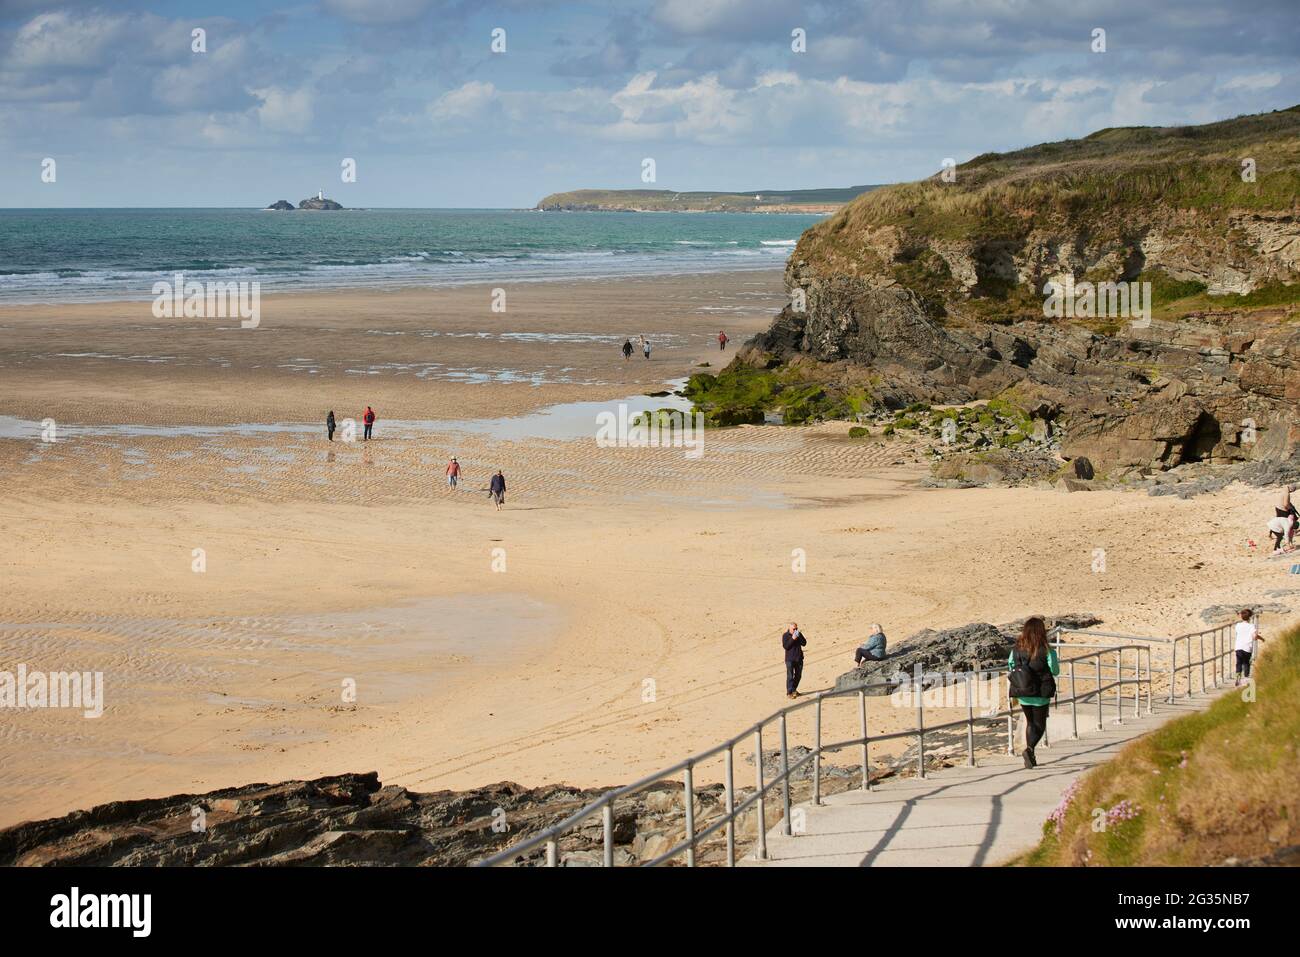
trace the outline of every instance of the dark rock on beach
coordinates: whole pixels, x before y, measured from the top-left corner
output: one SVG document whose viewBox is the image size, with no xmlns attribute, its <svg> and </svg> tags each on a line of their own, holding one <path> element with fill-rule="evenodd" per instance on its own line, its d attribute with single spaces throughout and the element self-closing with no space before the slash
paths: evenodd
<svg viewBox="0 0 1300 957">
<path fill-rule="evenodd" d="M 610 789 L 553 785 L 530 789 L 507 781 L 465 791 L 412 792 L 397 786 L 383 786 L 374 772 L 271 784 L 253 784 L 196 795 L 114 802 L 49 820 L 19 824 L 0 831 L 0 866 L 465 866 L 495 854 L 565 819 Z M 685 839 L 684 789 L 681 782 L 665 781 L 615 803 L 613 823 L 615 865 L 643 864 L 656 859 Z M 603 832 L 599 813 L 560 839 L 558 856 L 562 866 L 597 866 L 602 862 Z M 695 789 L 696 833 L 725 810 L 723 786 L 712 784 Z M 823 764 L 823 794 L 855 787 L 861 770 L 839 768 Z M 725 836 L 721 830 L 697 843 L 697 862 L 704 866 L 724 864 Z M 737 837 L 743 847 L 757 838 L 756 813 L 738 818 Z M 790 783 L 792 800 L 806 801 L 812 789 L 806 773 Z M 511 862 L 525 867 L 545 864 L 545 848 L 535 849 Z M 780 820 L 779 788 L 769 793 L 767 826 Z M 898 773 L 893 766 L 872 768 L 873 778 Z M 752 787 L 737 787 L 738 804 L 754 792 Z"/>
<path fill-rule="evenodd" d="M 870 683 L 867 694 L 882 695 L 891 693 L 896 686 L 897 673 L 911 674 L 915 672 L 946 674 L 1004 665 L 1010 648 L 1023 624 L 1021 620 L 1000 625 L 978 622 L 943 630 L 923 629 L 896 645 L 891 645 L 887 657 L 880 661 L 867 661 L 838 677 L 834 686 L 836 691 L 856 689 Z M 1077 613 L 1046 618 L 1047 627 L 1085 628 L 1099 624 L 1102 620 L 1094 615 Z"/>
<path fill-rule="evenodd" d="M 1201 612 L 1200 616 L 1203 621 L 1210 625 L 1222 624 L 1226 621 L 1237 620 L 1240 611 L 1244 608 L 1250 608 L 1255 614 L 1266 613 L 1284 615 L 1289 614 L 1291 610 L 1288 606 L 1274 602 L 1269 603 L 1247 603 L 1239 605 L 1219 605 L 1208 607 Z"/>
</svg>

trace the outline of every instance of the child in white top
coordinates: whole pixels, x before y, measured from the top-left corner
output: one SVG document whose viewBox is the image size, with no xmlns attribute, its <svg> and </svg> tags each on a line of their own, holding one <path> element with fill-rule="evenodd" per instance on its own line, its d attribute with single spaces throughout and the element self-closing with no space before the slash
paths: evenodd
<svg viewBox="0 0 1300 957">
<path fill-rule="evenodd" d="M 1258 633 L 1256 625 L 1251 621 L 1253 614 L 1250 609 L 1243 609 L 1240 613 L 1241 620 L 1234 626 L 1234 643 L 1236 662 L 1236 679 L 1235 684 L 1239 685 L 1243 676 L 1249 680 L 1251 668 L 1251 662 L 1256 640 L 1261 641 L 1265 640 Z"/>
</svg>

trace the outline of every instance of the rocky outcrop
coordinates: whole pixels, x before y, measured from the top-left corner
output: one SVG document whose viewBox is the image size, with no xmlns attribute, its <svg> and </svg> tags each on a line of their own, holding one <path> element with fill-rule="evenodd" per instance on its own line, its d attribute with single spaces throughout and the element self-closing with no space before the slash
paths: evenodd
<svg viewBox="0 0 1300 957">
<path fill-rule="evenodd" d="M 882 695 L 891 693 L 897 686 L 896 674 L 916 674 L 941 675 L 1004 666 L 1011 646 L 1025 622 L 1021 620 L 1001 625 L 978 622 L 943 630 L 923 629 L 889 650 L 886 658 L 879 661 L 868 660 L 837 677 L 835 691 L 851 690 L 867 686 L 867 694 Z M 1047 627 L 1085 628 L 1101 623 L 1096 616 L 1077 613 L 1046 618 Z"/>
<path fill-rule="evenodd" d="M 324 210 L 341 210 L 345 208 L 336 201 L 317 196 L 305 199 L 300 201 L 298 205 L 298 209 L 315 211 Z"/>
<path fill-rule="evenodd" d="M 417 865 L 462 866 L 483 859 L 557 823 L 608 791 L 555 785 L 530 789 L 506 782 L 465 791 L 412 792 L 397 786 L 383 786 L 374 772 L 271 784 L 254 784 L 196 795 L 116 802 L 52 819 L 21 824 L 0 831 L 0 866 L 194 866 Z M 614 815 L 614 860 L 619 866 L 650 862 L 683 840 L 685 829 L 683 785 L 665 780 L 617 803 Z M 560 839 L 559 856 L 561 866 L 597 866 L 602 862 L 603 836 L 600 814 Z M 698 831 L 725 810 L 722 784 L 697 787 L 694 807 Z M 827 794 L 858 786 L 861 770 L 823 766 L 822 791 Z M 697 843 L 697 861 L 704 866 L 724 863 L 725 836 L 721 831 Z M 737 820 L 737 838 L 744 843 L 757 838 L 755 814 Z M 808 800 L 812 786 L 806 773 L 791 783 L 792 801 Z M 767 826 L 780 818 L 779 789 L 769 795 Z M 898 761 L 873 765 L 873 779 L 898 773 Z M 529 867 L 544 864 L 544 849 L 520 857 L 515 863 Z M 752 794 L 752 789 L 737 788 L 737 803 Z M 770 780 L 775 759 L 763 758 Z"/>
<path fill-rule="evenodd" d="M 860 279 L 836 278 L 806 282 L 807 310 L 784 309 L 769 329 L 745 345 L 737 361 L 758 364 L 810 356 L 821 362 L 867 366 L 880 377 L 876 397 L 894 408 L 917 402 L 963 403 L 1010 392 L 1028 412 L 1038 409 L 1060 418 L 1068 439 L 1061 448 L 1065 458 L 1085 456 L 1103 473 L 1170 468 L 1188 462 L 1235 462 L 1284 458 L 1300 446 L 1300 324 L 1279 322 L 1276 314 L 1253 314 L 1169 323 L 1153 320 L 1148 328 L 1127 327 L 1108 337 L 1077 325 L 1025 321 L 1007 325 L 946 328 L 929 314 L 913 291 L 897 287 L 882 288 Z"/>
<path fill-rule="evenodd" d="M 296 208 L 289 201 L 281 199 L 269 205 L 266 209 L 270 210 L 285 211 L 293 210 Z"/>
<path fill-rule="evenodd" d="M 847 369 L 871 371 L 875 401 L 893 409 L 913 403 L 958 403 L 1006 395 L 1026 408 L 1049 407 L 1065 431 L 1063 458 L 1088 457 L 1102 477 L 1170 469 L 1186 463 L 1229 463 L 1284 459 L 1300 446 L 1300 196 L 1300 112 L 1299 108 L 1192 128 L 1109 130 L 1077 141 L 979 157 L 958 168 L 952 181 L 939 178 L 875 190 L 803 234 L 786 268 L 791 304 L 735 360 L 758 368 L 811 359 L 831 381 Z M 1049 285 L 1140 282 L 1146 307 L 1118 298 L 1061 313 L 1048 308 Z M 1235 156 L 1267 157 L 1268 178 L 1244 184 Z M 1151 294 L 1161 303 L 1189 303 L 1158 318 L 1151 314 Z M 1256 303 L 1221 297 L 1259 292 Z"/>
</svg>

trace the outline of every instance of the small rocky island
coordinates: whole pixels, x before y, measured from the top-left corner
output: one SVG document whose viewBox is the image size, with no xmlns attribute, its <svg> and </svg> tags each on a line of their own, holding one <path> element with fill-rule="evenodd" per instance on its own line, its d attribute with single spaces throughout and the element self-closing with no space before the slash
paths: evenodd
<svg viewBox="0 0 1300 957">
<path fill-rule="evenodd" d="M 319 190 L 317 196 L 302 200 L 296 207 L 288 201 L 281 199 L 270 205 L 265 209 L 278 211 L 291 210 L 341 210 L 345 208 L 336 201 L 323 197 L 323 190 Z"/>
</svg>

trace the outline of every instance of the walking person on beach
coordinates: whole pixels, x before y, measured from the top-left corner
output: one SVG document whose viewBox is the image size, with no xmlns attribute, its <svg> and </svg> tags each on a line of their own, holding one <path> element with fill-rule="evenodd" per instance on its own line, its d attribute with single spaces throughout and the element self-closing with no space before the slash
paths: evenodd
<svg viewBox="0 0 1300 957">
<path fill-rule="evenodd" d="M 501 509 L 505 498 L 506 482 L 500 469 L 490 478 L 489 492 L 489 496 L 496 506 L 497 510 Z"/>
<path fill-rule="evenodd" d="M 1292 544 L 1295 530 L 1295 520 L 1289 516 L 1285 517 L 1276 516 L 1268 521 L 1268 528 L 1269 534 L 1273 542 L 1273 553 L 1282 552 L 1283 541 L 1287 542 L 1289 548 Z"/>
<path fill-rule="evenodd" d="M 872 631 L 866 642 L 855 650 L 855 666 L 859 665 L 865 660 L 879 661 L 885 659 L 886 639 L 880 624 L 875 623 L 871 625 Z"/>
<path fill-rule="evenodd" d="M 652 347 L 650 341 L 642 337 L 642 347 L 644 356 L 646 360 L 650 359 Z"/>
<path fill-rule="evenodd" d="M 1275 507 L 1275 516 L 1288 522 L 1287 533 L 1287 545 L 1292 546 L 1296 527 L 1300 522 L 1300 517 L 1295 504 L 1290 496 L 1298 489 L 1295 484 L 1285 486 Z M 1274 523 L 1270 522 L 1270 531 Z M 1280 538 L 1277 546 L 1280 547 Z"/>
<path fill-rule="evenodd" d="M 371 407 L 367 406 L 363 416 L 364 430 L 363 441 L 369 440 L 372 436 L 372 430 L 376 417 L 375 413 Z"/>
<path fill-rule="evenodd" d="M 326 425 L 328 441 L 332 442 L 334 433 L 336 430 L 336 420 L 333 410 L 330 410 L 327 414 L 326 421 Z"/>
<path fill-rule="evenodd" d="M 461 469 L 457 459 L 454 455 L 446 468 L 446 473 L 448 486 L 453 490 L 457 487 Z"/>
<path fill-rule="evenodd" d="M 1037 766 L 1035 748 L 1045 733 L 1050 701 L 1056 694 L 1055 677 L 1060 672 L 1057 651 L 1048 645 L 1045 623 L 1041 617 L 1032 617 L 1026 620 L 1009 656 L 1007 666 L 1010 673 L 1009 686 L 1010 695 L 1019 701 L 1026 720 L 1026 745 L 1023 753 L 1024 767 L 1031 769 Z"/>
<path fill-rule="evenodd" d="M 728 338 L 724 331 L 720 330 L 718 334 L 718 340 L 720 348 L 720 351 L 725 351 L 726 345 L 728 341 Z"/>
<path fill-rule="evenodd" d="M 795 622 L 791 622 L 788 629 L 782 634 L 782 643 L 785 657 L 786 673 L 786 687 L 787 697 L 792 699 L 798 697 L 798 686 L 801 680 L 804 660 L 804 653 L 803 649 L 807 644 L 805 636 L 801 632 Z"/>
<path fill-rule="evenodd" d="M 1236 675 L 1234 685 L 1240 685 L 1243 676 L 1248 682 L 1251 677 L 1251 666 L 1256 640 L 1263 641 L 1258 632 L 1256 625 L 1252 622 L 1253 614 L 1252 609 L 1242 609 L 1239 614 L 1241 620 L 1234 626 L 1234 646 L 1236 662 Z"/>
</svg>

